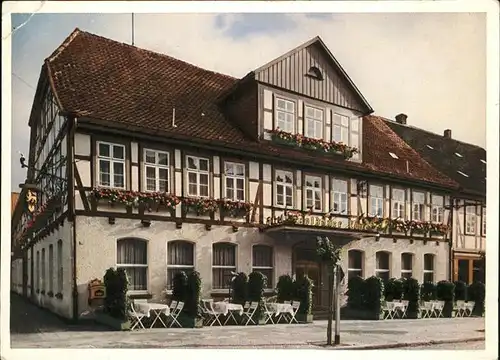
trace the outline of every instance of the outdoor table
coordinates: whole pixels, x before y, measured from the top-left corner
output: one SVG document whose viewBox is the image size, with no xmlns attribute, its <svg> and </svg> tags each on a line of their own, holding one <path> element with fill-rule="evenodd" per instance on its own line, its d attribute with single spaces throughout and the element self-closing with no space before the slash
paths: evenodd
<svg viewBox="0 0 500 360">
<path fill-rule="evenodd" d="M 405 317 L 406 314 L 407 304 L 406 304 L 402 302 L 393 302 L 394 310 L 395 311 L 397 311 L 397 309 L 400 309 L 402 313 L 401 317 Z"/>
<path fill-rule="evenodd" d="M 156 315 L 150 327 L 151 329 L 159 318 L 164 327 L 168 327 L 167 326 L 160 317 L 163 312 L 166 316 L 170 316 L 170 310 L 169 305 L 158 303 L 137 302 L 133 305 L 137 308 L 143 313 L 147 314 L 148 318 L 152 314 Z"/>
<path fill-rule="evenodd" d="M 277 316 L 281 314 L 288 313 L 292 315 L 294 313 L 292 305 L 288 303 L 268 303 L 267 305 L 269 310 L 275 312 L 276 316 Z"/>
<path fill-rule="evenodd" d="M 237 323 L 237 321 L 234 315 L 235 312 L 239 314 L 240 316 L 242 315 L 244 310 L 242 305 L 238 304 L 231 303 L 225 302 L 221 301 L 223 302 L 217 302 L 213 303 L 213 307 L 214 311 L 221 314 L 225 316 L 229 315 L 223 325 L 224 325 L 232 318 L 235 323 Z"/>
</svg>

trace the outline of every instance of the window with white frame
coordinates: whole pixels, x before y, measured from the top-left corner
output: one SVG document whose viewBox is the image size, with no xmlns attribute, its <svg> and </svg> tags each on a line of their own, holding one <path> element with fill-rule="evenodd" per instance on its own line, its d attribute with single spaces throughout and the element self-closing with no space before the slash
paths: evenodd
<svg viewBox="0 0 500 360">
<path fill-rule="evenodd" d="M 62 240 L 58 240 L 57 245 L 57 261 L 58 267 L 57 272 L 58 270 L 57 279 L 57 291 L 58 293 L 62 293 L 63 289 L 63 265 L 62 261 L 63 257 L 62 250 Z"/>
<path fill-rule="evenodd" d="M 45 269 L 46 265 L 45 251 L 45 247 L 41 252 L 41 290 L 44 291 L 45 291 L 46 279 L 46 273 Z"/>
<path fill-rule="evenodd" d="M 104 142 L 98 142 L 97 145 L 98 173 L 98 184 L 102 187 L 121 188 L 125 188 L 125 146 L 123 145 Z"/>
<path fill-rule="evenodd" d="M 348 279 L 350 279 L 356 276 L 364 277 L 363 276 L 363 252 L 359 250 L 349 250 L 348 253 Z"/>
<path fill-rule="evenodd" d="M 52 243 L 49 247 L 48 266 L 49 264 L 49 283 L 48 290 L 52 292 L 53 292 L 54 288 L 53 288 L 54 268 L 54 255 L 53 246 Z"/>
<path fill-rule="evenodd" d="M 172 289 L 173 284 L 173 280 L 176 274 L 180 272 L 184 272 L 188 274 L 194 270 L 194 244 L 186 241 L 177 240 L 175 241 L 171 241 L 167 243 L 167 289 Z"/>
<path fill-rule="evenodd" d="M 321 177 L 317 176 L 313 176 L 305 175 L 305 190 L 306 208 L 311 209 L 315 211 L 322 211 L 322 184 Z"/>
<path fill-rule="evenodd" d="M 444 197 L 442 196 L 436 195 L 432 195 L 431 198 L 431 221 L 437 223 L 443 223 L 444 219 Z"/>
<path fill-rule="evenodd" d="M 380 251 L 376 252 L 376 276 L 380 278 L 385 281 L 389 280 L 390 276 L 390 253 L 389 253 L 385 251 Z"/>
<path fill-rule="evenodd" d="M 481 224 L 482 230 L 482 235 L 485 236 L 486 234 L 486 209 L 484 206 L 482 209 L 482 226 Z"/>
<path fill-rule="evenodd" d="M 225 197 L 230 200 L 237 201 L 245 201 L 245 165 L 240 163 L 229 162 L 225 162 Z"/>
<path fill-rule="evenodd" d="M 424 260 L 423 281 L 426 282 L 434 282 L 434 261 L 435 259 L 433 254 L 424 254 Z"/>
<path fill-rule="evenodd" d="M 311 138 L 319 139 L 323 139 L 324 115 L 323 110 L 308 106 L 305 106 L 305 136 Z"/>
<path fill-rule="evenodd" d="M 407 279 L 412 277 L 413 261 L 413 254 L 411 253 L 402 253 L 401 256 L 401 278 L 405 278 Z"/>
<path fill-rule="evenodd" d="M 404 219 L 405 219 L 405 191 L 404 189 L 392 188 L 392 200 L 391 198 L 392 206 L 392 218 L 395 219 L 399 218 Z"/>
<path fill-rule="evenodd" d="M 188 196 L 203 197 L 209 197 L 209 160 L 205 158 L 196 157 L 192 156 L 186 156 L 187 164 L 188 188 Z"/>
<path fill-rule="evenodd" d="M 236 245 L 228 243 L 215 243 L 213 246 L 213 252 L 212 257 L 213 261 L 212 270 L 212 285 L 213 289 L 229 289 L 231 285 L 232 272 L 236 272 Z"/>
<path fill-rule="evenodd" d="M 474 206 L 466 206 L 465 217 L 465 230 L 466 234 L 473 235 L 477 234 L 476 233 L 476 207 Z"/>
<path fill-rule="evenodd" d="M 170 165 L 168 152 L 144 149 L 144 164 L 145 182 L 146 186 L 144 190 L 154 192 L 169 192 L 170 190 L 169 183 Z"/>
<path fill-rule="evenodd" d="M 275 180 L 276 206 L 289 207 L 293 207 L 293 173 L 288 171 L 276 170 L 275 175 Z"/>
<path fill-rule="evenodd" d="M 129 291 L 147 291 L 147 271 L 148 267 L 147 246 L 147 241 L 145 240 L 134 238 L 126 238 L 118 240 L 117 245 L 117 269 L 123 269 L 126 271 L 129 282 Z"/>
<path fill-rule="evenodd" d="M 267 289 L 273 289 L 273 280 L 274 276 L 273 271 L 273 249 L 271 246 L 263 245 L 254 245 L 252 251 L 252 270 L 260 272 L 267 277 Z"/>
<path fill-rule="evenodd" d="M 349 146 L 357 148 L 359 151 L 360 147 L 360 143 L 359 145 L 360 139 L 360 118 L 353 118 L 351 119 L 350 120 L 350 141 Z M 353 154 L 353 159 L 359 159 L 360 155 L 360 153 L 358 152 Z"/>
<path fill-rule="evenodd" d="M 348 184 L 347 180 L 339 179 L 332 179 L 332 213 L 337 214 L 341 214 L 348 215 Z"/>
<path fill-rule="evenodd" d="M 370 185 L 369 188 L 369 216 L 374 216 L 383 217 L 384 213 L 384 191 L 383 186 L 375 185 Z"/>
<path fill-rule="evenodd" d="M 425 193 L 422 192 L 412 191 L 412 220 L 419 221 L 424 221 L 425 219 Z"/>
<path fill-rule="evenodd" d="M 333 141 L 337 142 L 337 143 L 341 142 L 349 146 L 349 118 L 350 117 L 334 113 L 333 116 L 333 130 L 332 128 L 333 134 Z"/>
<path fill-rule="evenodd" d="M 280 130 L 292 133 L 296 132 L 295 131 L 295 102 L 276 97 L 275 100 L 275 127 L 280 129 Z"/>
</svg>

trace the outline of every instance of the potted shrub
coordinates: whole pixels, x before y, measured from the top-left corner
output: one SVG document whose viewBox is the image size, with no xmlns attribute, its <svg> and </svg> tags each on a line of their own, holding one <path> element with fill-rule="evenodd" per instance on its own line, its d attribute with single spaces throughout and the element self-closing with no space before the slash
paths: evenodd
<svg viewBox="0 0 500 360">
<path fill-rule="evenodd" d="M 413 278 L 405 279 L 405 287 L 404 300 L 408 300 L 407 317 L 411 319 L 416 319 L 420 317 L 420 308 L 419 304 L 420 296 L 420 285 L 417 280 Z"/>
<path fill-rule="evenodd" d="M 203 319 L 199 311 L 199 307 L 198 307 L 201 297 L 201 279 L 200 274 L 196 271 L 191 271 L 187 277 L 186 282 L 186 287 L 184 292 L 185 300 L 185 305 L 182 313 L 179 319 L 183 327 L 198 328 L 203 327 Z M 178 284 L 181 284 L 180 280 Z"/>
<path fill-rule="evenodd" d="M 426 301 L 432 301 L 437 299 L 437 288 L 435 283 L 429 282 L 424 282 L 421 287 L 421 300 Z"/>
<path fill-rule="evenodd" d="M 396 279 L 395 278 L 391 278 L 386 282 L 384 284 L 384 296 L 387 301 L 393 301 L 394 298 L 395 284 Z"/>
<path fill-rule="evenodd" d="M 181 301 L 185 303 L 186 302 L 187 284 L 188 279 L 187 274 L 183 271 L 177 272 L 174 276 L 172 284 L 172 300 Z"/>
<path fill-rule="evenodd" d="M 109 268 L 104 275 L 104 283 L 106 290 L 106 294 L 104 302 L 103 312 L 96 312 L 96 320 L 118 330 L 129 330 L 131 325 L 128 317 L 129 301 L 127 295 L 129 282 L 126 273 L 124 269 L 119 269 Z"/>
<path fill-rule="evenodd" d="M 238 304 L 243 305 L 248 298 L 247 292 L 248 290 L 248 277 L 244 272 L 239 272 L 232 282 L 231 287 L 232 287 L 231 302 Z"/>
<path fill-rule="evenodd" d="M 296 317 L 297 321 L 307 323 L 312 323 L 313 319 L 312 310 L 312 293 L 313 283 L 311 279 L 307 275 L 303 275 L 294 281 L 295 293 L 295 298 L 300 302 L 300 306 L 297 313 Z"/>
<path fill-rule="evenodd" d="M 349 310 L 362 310 L 364 307 L 364 295 L 365 281 L 361 276 L 356 276 L 348 279 L 348 289 L 347 294 L 348 298 L 347 303 Z"/>
<path fill-rule="evenodd" d="M 404 279 L 394 279 L 392 286 L 392 290 L 393 300 L 399 300 L 403 299 L 405 284 Z"/>
<path fill-rule="evenodd" d="M 455 286 L 453 283 L 446 280 L 443 280 L 438 282 L 436 290 L 437 290 L 437 299 L 445 302 L 442 314 L 444 315 L 442 316 L 448 318 L 453 316 L 454 299 L 455 291 Z"/>
<path fill-rule="evenodd" d="M 294 294 L 294 285 L 293 280 L 291 276 L 287 274 L 288 275 L 281 275 L 278 279 L 277 286 L 276 284 L 277 296 L 277 302 L 282 303 L 286 301 L 288 301 L 293 300 Z"/>
<path fill-rule="evenodd" d="M 473 282 L 469 287 L 469 297 L 470 301 L 475 301 L 474 308 L 472 314 L 475 316 L 483 316 L 485 309 L 485 284 L 481 282 Z"/>
<path fill-rule="evenodd" d="M 267 287 L 267 277 L 257 270 L 249 274 L 248 281 L 248 291 L 247 289 L 248 297 L 249 302 L 258 302 L 259 306 L 256 311 L 254 317 L 254 321 L 258 324 L 265 324 L 265 320 L 263 310 L 263 299 L 264 291 Z"/>
<path fill-rule="evenodd" d="M 454 282 L 455 288 L 455 301 L 457 300 L 461 300 L 466 301 L 467 299 L 467 284 L 463 281 L 459 280 Z"/>
<path fill-rule="evenodd" d="M 375 276 L 372 276 L 365 280 L 364 302 L 365 308 L 368 312 L 367 316 L 371 319 L 376 320 L 383 319 L 382 304 L 384 300 L 384 285 L 382 279 Z"/>
</svg>

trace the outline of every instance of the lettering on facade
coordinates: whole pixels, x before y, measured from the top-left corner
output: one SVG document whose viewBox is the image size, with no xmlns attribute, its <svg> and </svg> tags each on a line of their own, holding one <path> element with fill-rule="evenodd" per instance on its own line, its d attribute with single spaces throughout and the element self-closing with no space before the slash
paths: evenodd
<svg viewBox="0 0 500 360">
<path fill-rule="evenodd" d="M 289 217 L 278 216 L 274 217 L 268 217 L 266 221 L 266 225 L 301 225 L 310 226 L 325 227 L 337 229 L 367 230 L 371 229 L 367 225 L 359 223 L 359 221 L 345 218 L 340 219 L 336 218 L 327 218 L 315 216 L 305 216 Z"/>
</svg>

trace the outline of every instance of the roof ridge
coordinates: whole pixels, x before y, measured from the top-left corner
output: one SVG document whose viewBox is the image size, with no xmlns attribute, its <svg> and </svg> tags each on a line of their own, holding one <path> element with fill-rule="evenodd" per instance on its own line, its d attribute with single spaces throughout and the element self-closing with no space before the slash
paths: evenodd
<svg viewBox="0 0 500 360">
<path fill-rule="evenodd" d="M 52 54 L 48 56 L 45 60 L 46 61 L 51 62 L 57 58 L 69 45 L 82 31 L 77 27 L 76 27 L 71 34 L 66 37 L 62 43 L 58 46 L 56 50 L 52 52 Z"/>
<path fill-rule="evenodd" d="M 369 115 L 367 116 L 377 117 L 383 120 L 384 121 L 389 122 L 392 124 L 410 128 L 424 132 L 441 138 L 446 141 L 452 141 L 460 143 L 469 146 L 486 151 L 483 147 L 475 144 L 470 143 L 460 140 L 452 138 L 445 138 L 444 136 L 426 129 L 425 129 L 415 126 L 407 124 L 401 124 L 396 121 L 395 120 L 376 115 Z"/>
<path fill-rule="evenodd" d="M 226 77 L 232 80 L 239 80 L 239 78 L 219 72 L 207 69 L 188 62 L 163 53 L 158 52 L 122 42 L 112 39 L 93 33 L 86 31 L 78 29 L 79 33 L 101 39 L 105 41 L 116 43 L 120 45 L 125 47 L 134 49 L 138 51 L 149 53 L 153 55 L 162 57 L 182 63 L 196 69 Z"/>
</svg>

